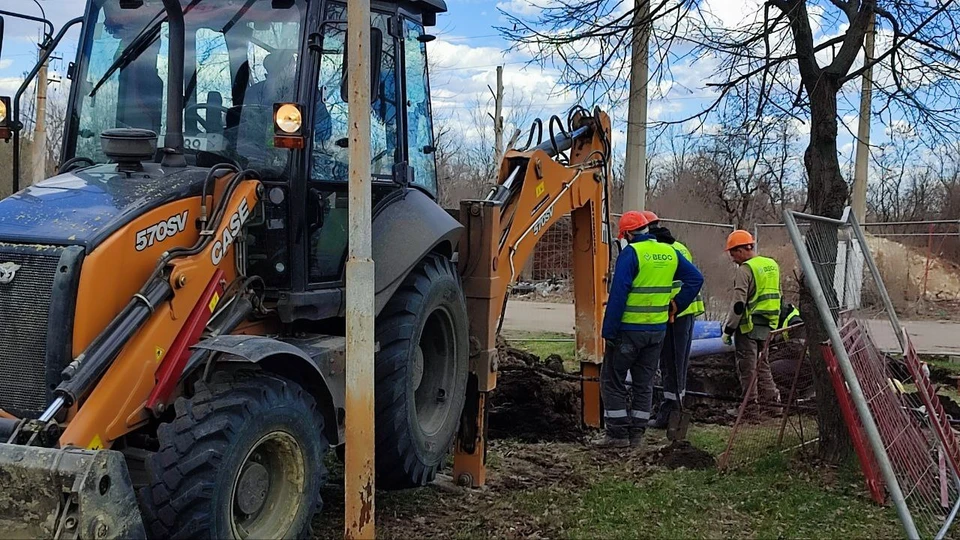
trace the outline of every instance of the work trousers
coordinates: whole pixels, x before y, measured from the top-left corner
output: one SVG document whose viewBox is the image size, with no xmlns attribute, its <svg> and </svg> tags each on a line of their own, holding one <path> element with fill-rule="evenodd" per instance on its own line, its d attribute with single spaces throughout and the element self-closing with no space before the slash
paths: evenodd
<svg viewBox="0 0 960 540">
<path fill-rule="evenodd" d="M 660 372 L 663 383 L 663 396 L 665 400 L 677 401 L 683 398 L 685 393 L 688 367 L 694 327 L 694 315 L 689 315 L 676 318 L 674 323 L 668 325 L 660 357 Z"/>
<path fill-rule="evenodd" d="M 737 368 L 744 397 L 748 397 L 750 402 L 757 402 L 758 392 L 760 401 L 764 403 L 774 403 L 779 401 L 779 393 L 772 376 L 769 360 L 765 358 L 760 362 L 758 358 L 759 352 L 764 345 L 764 341 L 755 339 L 737 330 L 734 335 L 736 354 Z M 753 379 L 756 373 L 756 380 Z"/>
<path fill-rule="evenodd" d="M 601 395 L 603 400 L 606 432 L 609 437 L 621 439 L 629 438 L 631 432 L 642 433 L 650 417 L 653 391 L 653 381 L 666 332 L 625 331 L 620 333 L 619 341 L 607 350 L 601 371 Z M 628 405 L 627 373 L 631 375 L 632 395 L 632 402 Z"/>
</svg>

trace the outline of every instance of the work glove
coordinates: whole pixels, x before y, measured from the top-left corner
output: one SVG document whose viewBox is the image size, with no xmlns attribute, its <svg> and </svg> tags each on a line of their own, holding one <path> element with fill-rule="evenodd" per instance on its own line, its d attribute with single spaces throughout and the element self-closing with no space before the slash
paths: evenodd
<svg viewBox="0 0 960 540">
<path fill-rule="evenodd" d="M 731 345 L 732 343 L 732 335 L 730 334 L 724 333 L 721 338 L 724 345 Z"/>
</svg>

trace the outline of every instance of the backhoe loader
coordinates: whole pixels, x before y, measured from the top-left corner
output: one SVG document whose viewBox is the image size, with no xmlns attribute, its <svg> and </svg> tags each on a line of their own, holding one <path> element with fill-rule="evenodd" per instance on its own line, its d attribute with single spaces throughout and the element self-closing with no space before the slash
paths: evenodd
<svg viewBox="0 0 960 540">
<path fill-rule="evenodd" d="M 342 456 L 345 424 L 344 269 L 347 241 L 346 3 L 330 0 L 88 0 L 84 17 L 65 25 L 45 50 L 52 51 L 71 25 L 81 26 L 58 174 L 0 202 L 0 536 L 44 538 L 284 538 L 304 536 L 321 504 L 325 456 L 333 448 Z M 565 214 L 573 216 L 579 356 L 584 365 L 584 422 L 599 426 L 598 366 L 603 349 L 598 330 L 610 257 L 607 198 L 611 125 L 606 113 L 578 108 L 531 130 L 525 147 L 506 152 L 489 195 L 447 212 L 439 204 L 426 57 L 427 30 L 447 8 L 443 0 L 375 1 L 371 18 L 371 127 L 376 317 L 376 478 L 378 488 L 397 489 L 429 484 L 453 448 L 457 481 L 469 486 L 484 483 L 486 394 L 496 388 L 496 336 L 512 283 L 543 233 Z M 0 99 L 0 138 L 20 137 L 19 94 Z"/>
</svg>

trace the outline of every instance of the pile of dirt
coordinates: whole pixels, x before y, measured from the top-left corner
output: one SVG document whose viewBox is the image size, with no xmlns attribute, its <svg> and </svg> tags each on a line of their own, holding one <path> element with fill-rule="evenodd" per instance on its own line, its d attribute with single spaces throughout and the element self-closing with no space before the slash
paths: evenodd
<svg viewBox="0 0 960 540">
<path fill-rule="evenodd" d="M 928 269 L 926 250 L 910 247 L 889 239 L 867 234 L 867 243 L 881 271 L 894 276 L 884 275 L 885 280 L 896 279 L 909 280 L 915 288 L 921 288 L 926 275 L 927 296 L 937 300 L 960 300 L 960 268 L 955 264 L 945 259 L 935 256 L 930 260 Z M 897 285 L 888 283 L 888 288 Z"/>
<path fill-rule="evenodd" d="M 659 465 L 671 469 L 685 468 L 689 469 L 702 470 L 712 468 L 716 465 L 714 457 L 708 453 L 695 447 L 688 441 L 676 441 L 649 454 L 648 458 L 651 464 Z"/>
<path fill-rule="evenodd" d="M 499 371 L 497 387 L 490 395 L 488 419 L 488 434 L 491 439 L 513 438 L 525 442 L 573 442 L 581 440 L 586 435 L 581 425 L 580 385 L 575 374 L 564 374 L 562 359 L 553 355 L 544 363 L 536 355 L 511 347 L 502 340 L 498 342 L 499 360 Z"/>
</svg>

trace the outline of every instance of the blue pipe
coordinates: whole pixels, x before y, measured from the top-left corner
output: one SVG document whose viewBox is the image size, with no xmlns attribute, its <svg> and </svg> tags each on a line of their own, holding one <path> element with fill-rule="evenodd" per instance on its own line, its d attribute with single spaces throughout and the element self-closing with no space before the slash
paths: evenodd
<svg viewBox="0 0 960 540">
<path fill-rule="evenodd" d="M 702 356 L 720 354 L 736 351 L 733 345 L 727 345 L 722 342 L 722 338 L 718 337 L 717 338 L 697 339 L 692 340 L 691 345 L 690 358 Z"/>
<path fill-rule="evenodd" d="M 719 321 L 698 320 L 694 321 L 693 340 L 712 338 L 720 338 L 722 335 L 722 323 Z"/>
</svg>

